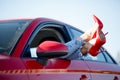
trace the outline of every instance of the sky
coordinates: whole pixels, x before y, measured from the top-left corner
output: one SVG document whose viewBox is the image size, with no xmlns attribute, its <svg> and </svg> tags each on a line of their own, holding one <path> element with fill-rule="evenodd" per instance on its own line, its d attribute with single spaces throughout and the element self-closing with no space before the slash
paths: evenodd
<svg viewBox="0 0 120 80">
<path fill-rule="evenodd" d="M 0 0 L 0 20 L 7 19 L 25 18 L 33 18 L 44 17 L 58 20 L 64 22 L 82 30 L 85 31 L 94 25 L 93 15 L 95 15 L 102 21 L 104 26 L 103 31 L 104 33 L 108 32 L 108 35 L 106 35 L 107 42 L 106 43 L 104 46 L 110 53 L 115 59 L 117 57 L 117 53 L 120 52 L 120 48 L 119 44 L 120 38 L 120 17 L 120 0 Z"/>
</svg>

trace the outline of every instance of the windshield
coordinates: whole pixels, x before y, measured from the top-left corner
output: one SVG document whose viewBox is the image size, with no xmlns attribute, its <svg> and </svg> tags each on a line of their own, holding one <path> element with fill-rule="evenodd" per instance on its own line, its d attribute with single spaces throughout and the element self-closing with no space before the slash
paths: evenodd
<svg viewBox="0 0 120 80">
<path fill-rule="evenodd" d="M 13 20 L 9 21 L 1 21 L 0 24 L 0 53 L 8 53 L 9 54 L 12 49 L 13 48 L 20 37 L 29 24 L 30 24 L 31 20 Z"/>
</svg>

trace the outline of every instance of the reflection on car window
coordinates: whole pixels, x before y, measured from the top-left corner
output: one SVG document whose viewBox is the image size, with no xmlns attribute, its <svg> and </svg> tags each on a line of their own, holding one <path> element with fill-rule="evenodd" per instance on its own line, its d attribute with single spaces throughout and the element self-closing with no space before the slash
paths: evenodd
<svg viewBox="0 0 120 80">
<path fill-rule="evenodd" d="M 31 22 L 31 20 L 10 20 L 6 21 L 1 21 L 0 24 L 0 53 L 5 53 L 3 52 L 10 54 L 10 53 L 19 39 L 21 35 L 22 35 L 24 31 Z"/>
</svg>

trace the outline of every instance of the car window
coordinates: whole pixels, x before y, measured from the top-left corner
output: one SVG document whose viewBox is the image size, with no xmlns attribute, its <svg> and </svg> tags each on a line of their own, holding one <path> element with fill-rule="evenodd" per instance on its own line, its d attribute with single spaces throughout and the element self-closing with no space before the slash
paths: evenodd
<svg viewBox="0 0 120 80">
<path fill-rule="evenodd" d="M 106 60 L 103 54 L 104 53 L 100 53 L 96 56 L 91 56 L 89 53 L 85 56 L 83 56 L 83 59 L 86 60 L 96 61 L 101 62 L 106 62 Z"/>
<path fill-rule="evenodd" d="M 81 57 L 86 60 L 98 61 L 102 62 L 106 62 L 106 60 L 103 54 L 104 53 L 101 53 L 94 57 L 95 56 L 91 56 L 88 52 L 88 55 Z M 73 38 L 76 38 L 83 34 L 83 32 L 75 28 L 70 28 L 71 31 L 73 36 L 75 37 Z M 79 59 L 81 59 L 80 57 Z"/>
<path fill-rule="evenodd" d="M 57 41 L 63 43 L 65 42 L 63 37 L 60 32 L 56 30 L 57 29 L 50 27 L 52 28 L 47 28 L 49 27 L 45 28 L 44 28 L 39 31 L 33 40 L 30 46 L 31 56 L 32 57 L 37 57 L 36 54 L 36 47 L 41 43 L 44 41 L 48 40 Z"/>
<path fill-rule="evenodd" d="M 32 42 L 30 42 L 27 50 L 24 50 L 28 52 L 24 52 L 23 58 L 24 57 L 29 57 L 36 58 L 37 57 L 36 53 L 36 49 L 38 45 L 44 41 L 48 40 L 57 41 L 62 43 L 66 43 L 67 42 L 66 33 L 68 33 L 64 31 L 63 27 L 62 27 L 58 25 L 44 25 L 46 26 L 42 26 L 44 27 L 39 29 L 41 30 L 37 31 L 37 33 L 35 33 L 34 38 L 33 36 L 32 40 L 29 40 Z"/>
<path fill-rule="evenodd" d="M 21 35 L 22 35 L 24 31 L 31 22 L 31 20 L 7 20 L 5 21 L 1 21 L 0 24 L 0 53 L 6 53 L 10 54 L 10 53 L 19 39 Z"/>
<path fill-rule="evenodd" d="M 104 54 L 108 63 L 111 63 L 116 64 L 116 63 L 113 59 L 108 53 L 108 52 L 105 51 Z"/>
<path fill-rule="evenodd" d="M 83 34 L 83 32 L 79 30 L 75 29 L 77 28 L 72 28 L 71 26 L 70 30 L 74 38 L 76 38 Z"/>
</svg>

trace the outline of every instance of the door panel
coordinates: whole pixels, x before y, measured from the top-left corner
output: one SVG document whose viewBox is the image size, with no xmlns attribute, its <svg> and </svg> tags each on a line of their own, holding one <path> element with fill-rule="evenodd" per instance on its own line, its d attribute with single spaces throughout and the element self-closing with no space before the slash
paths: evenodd
<svg viewBox="0 0 120 80">
<path fill-rule="evenodd" d="M 29 77 L 30 80 L 84 80 L 89 78 L 90 80 L 89 70 L 87 66 L 84 62 L 85 61 L 78 60 L 80 61 L 76 60 L 62 60 L 50 59 L 47 63 L 46 65 L 41 67 L 41 65 L 37 60 L 33 59 L 29 59 L 25 60 L 22 60 L 26 63 L 30 62 L 29 63 L 29 66 L 27 63 L 26 66 L 30 71 L 28 71 Z"/>
<path fill-rule="evenodd" d="M 119 80 L 120 78 L 120 70 L 119 66 L 118 66 L 114 64 L 107 63 L 101 62 L 96 62 L 86 61 L 86 62 L 88 65 L 91 71 L 91 75 L 93 80 L 114 80 L 118 78 Z"/>
<path fill-rule="evenodd" d="M 80 74 L 81 73 L 67 73 L 69 72 L 65 73 L 66 72 L 60 73 L 61 72 L 57 73 L 59 72 L 55 73 L 51 72 L 53 73 L 43 73 L 37 76 L 33 76 L 37 74 L 32 74 L 34 75 L 30 76 L 30 80 L 88 80 L 88 78 L 79 78 L 81 77 Z"/>
<path fill-rule="evenodd" d="M 27 59 L 23 59 L 23 61 L 26 67 L 26 69 L 43 69 L 43 65 L 35 59 L 25 58 Z"/>
<path fill-rule="evenodd" d="M 28 76 L 25 71 L 25 67 L 21 59 L 22 58 L 15 57 L 1 56 L 0 57 L 0 80 L 28 80 Z"/>
</svg>

